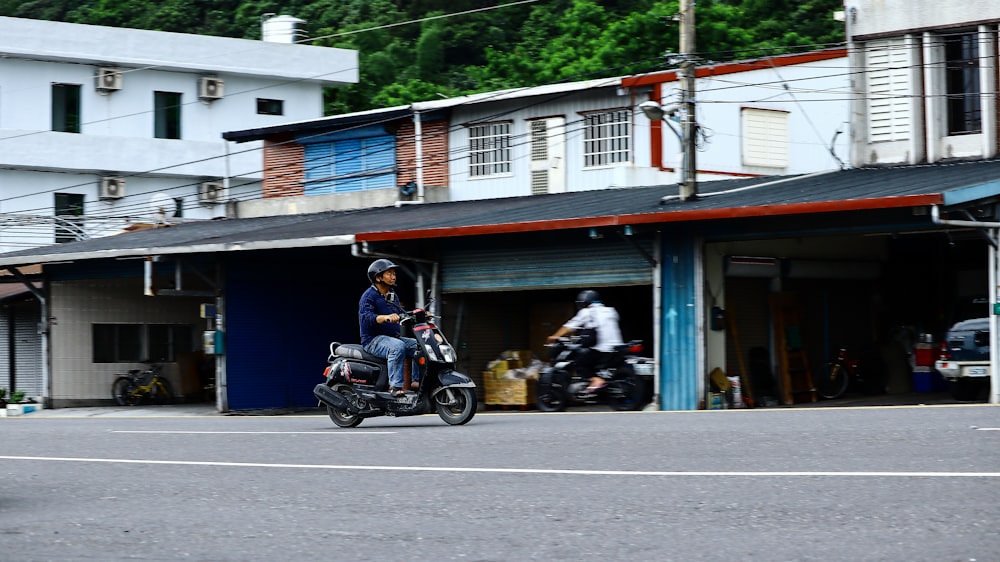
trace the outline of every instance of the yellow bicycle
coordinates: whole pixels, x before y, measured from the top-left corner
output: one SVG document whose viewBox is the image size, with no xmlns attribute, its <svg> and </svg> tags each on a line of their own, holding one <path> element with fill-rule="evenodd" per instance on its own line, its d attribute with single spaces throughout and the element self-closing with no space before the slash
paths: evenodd
<svg viewBox="0 0 1000 562">
<path fill-rule="evenodd" d="M 151 362 L 147 370 L 143 371 L 137 369 L 131 370 L 126 374 L 118 375 L 112 386 L 112 394 L 118 405 L 125 406 L 132 406 L 146 403 L 169 404 L 173 397 L 173 392 L 170 384 L 162 374 L 162 366 Z"/>
</svg>

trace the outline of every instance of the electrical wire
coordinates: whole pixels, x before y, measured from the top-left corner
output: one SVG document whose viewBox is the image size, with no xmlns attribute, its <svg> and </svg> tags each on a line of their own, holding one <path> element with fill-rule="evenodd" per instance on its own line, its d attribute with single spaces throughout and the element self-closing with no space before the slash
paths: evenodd
<svg viewBox="0 0 1000 562">
<path fill-rule="evenodd" d="M 53 192 L 59 191 L 69 188 L 67 187 L 88 186 L 94 184 L 91 182 L 87 182 L 76 186 L 66 186 L 49 191 Z M 150 170 L 133 174 L 131 175 L 147 175 L 152 172 L 161 171 L 168 168 L 163 168 L 155 170 Z M 197 183 L 190 183 L 177 186 L 177 188 L 184 188 L 189 187 L 196 184 Z M 260 182 L 258 181 L 254 181 L 247 185 L 252 185 Z M 47 210 L 52 207 L 46 207 L 38 210 Z M 185 165 L 189 163 L 184 163 L 176 165 L 179 166 Z M 260 150 L 255 148 L 246 151 L 256 150 Z M 269 170 L 262 170 L 259 172 L 266 172 Z M 827 100 L 815 100 L 818 101 L 829 101 Z M 738 85 L 734 85 L 733 87 L 738 87 Z M 756 84 L 754 85 L 760 86 L 760 84 Z M 13 199 L 12 197 L 7 199 Z M 171 168 L 175 166 L 170 166 Z"/>
</svg>

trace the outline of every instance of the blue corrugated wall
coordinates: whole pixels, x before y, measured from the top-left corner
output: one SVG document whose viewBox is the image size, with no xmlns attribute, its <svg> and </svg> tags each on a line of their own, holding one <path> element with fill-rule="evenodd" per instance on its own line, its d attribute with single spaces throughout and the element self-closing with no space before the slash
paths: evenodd
<svg viewBox="0 0 1000 562">
<path fill-rule="evenodd" d="M 697 333 L 696 275 L 695 244 L 689 237 L 669 237 L 665 235 L 662 242 L 661 268 L 662 284 L 661 301 L 662 307 L 660 343 L 660 407 L 664 410 L 694 410 L 698 408 L 698 386 L 700 375 L 697 368 L 697 347 L 699 343 Z"/>
<path fill-rule="evenodd" d="M 333 251 L 301 255 L 293 251 L 285 251 L 274 255 L 232 258 L 227 269 L 226 294 L 226 341 L 228 400 L 230 409 L 237 410 L 308 407 L 317 406 L 311 390 L 322 380 L 330 341 L 356 343 L 358 339 L 357 301 L 366 287 L 365 270 L 368 261 L 332 258 Z"/>
</svg>

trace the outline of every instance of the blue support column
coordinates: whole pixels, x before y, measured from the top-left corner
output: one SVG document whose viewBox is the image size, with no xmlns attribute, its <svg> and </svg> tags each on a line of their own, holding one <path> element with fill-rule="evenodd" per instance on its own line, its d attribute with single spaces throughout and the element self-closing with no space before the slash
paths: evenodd
<svg viewBox="0 0 1000 562">
<path fill-rule="evenodd" d="M 661 263 L 662 270 L 662 315 L 660 319 L 661 327 L 660 387 L 659 389 L 661 410 L 694 410 L 698 408 L 698 388 L 700 376 L 697 366 L 697 348 L 700 344 L 697 331 L 697 318 L 698 310 L 696 284 L 696 261 L 694 241 L 688 237 L 675 237 L 663 236 Z"/>
</svg>

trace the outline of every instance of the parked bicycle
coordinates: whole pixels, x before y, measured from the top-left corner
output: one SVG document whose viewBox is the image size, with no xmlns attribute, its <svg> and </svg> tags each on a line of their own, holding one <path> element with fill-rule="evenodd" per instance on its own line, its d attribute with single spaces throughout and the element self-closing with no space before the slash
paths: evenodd
<svg viewBox="0 0 1000 562">
<path fill-rule="evenodd" d="M 826 365 L 817 383 L 817 391 L 822 398 L 829 399 L 835 399 L 843 396 L 852 385 L 858 387 L 863 386 L 863 380 L 861 364 L 860 360 L 850 355 L 846 347 L 841 347 L 835 360 Z"/>
<path fill-rule="evenodd" d="M 168 404 L 172 400 L 173 391 L 169 382 L 162 374 L 162 365 L 149 362 L 146 370 L 133 369 L 122 375 L 118 375 L 112 386 L 112 394 L 116 402 L 122 406 L 133 406 L 145 403 L 162 404 Z"/>
</svg>

